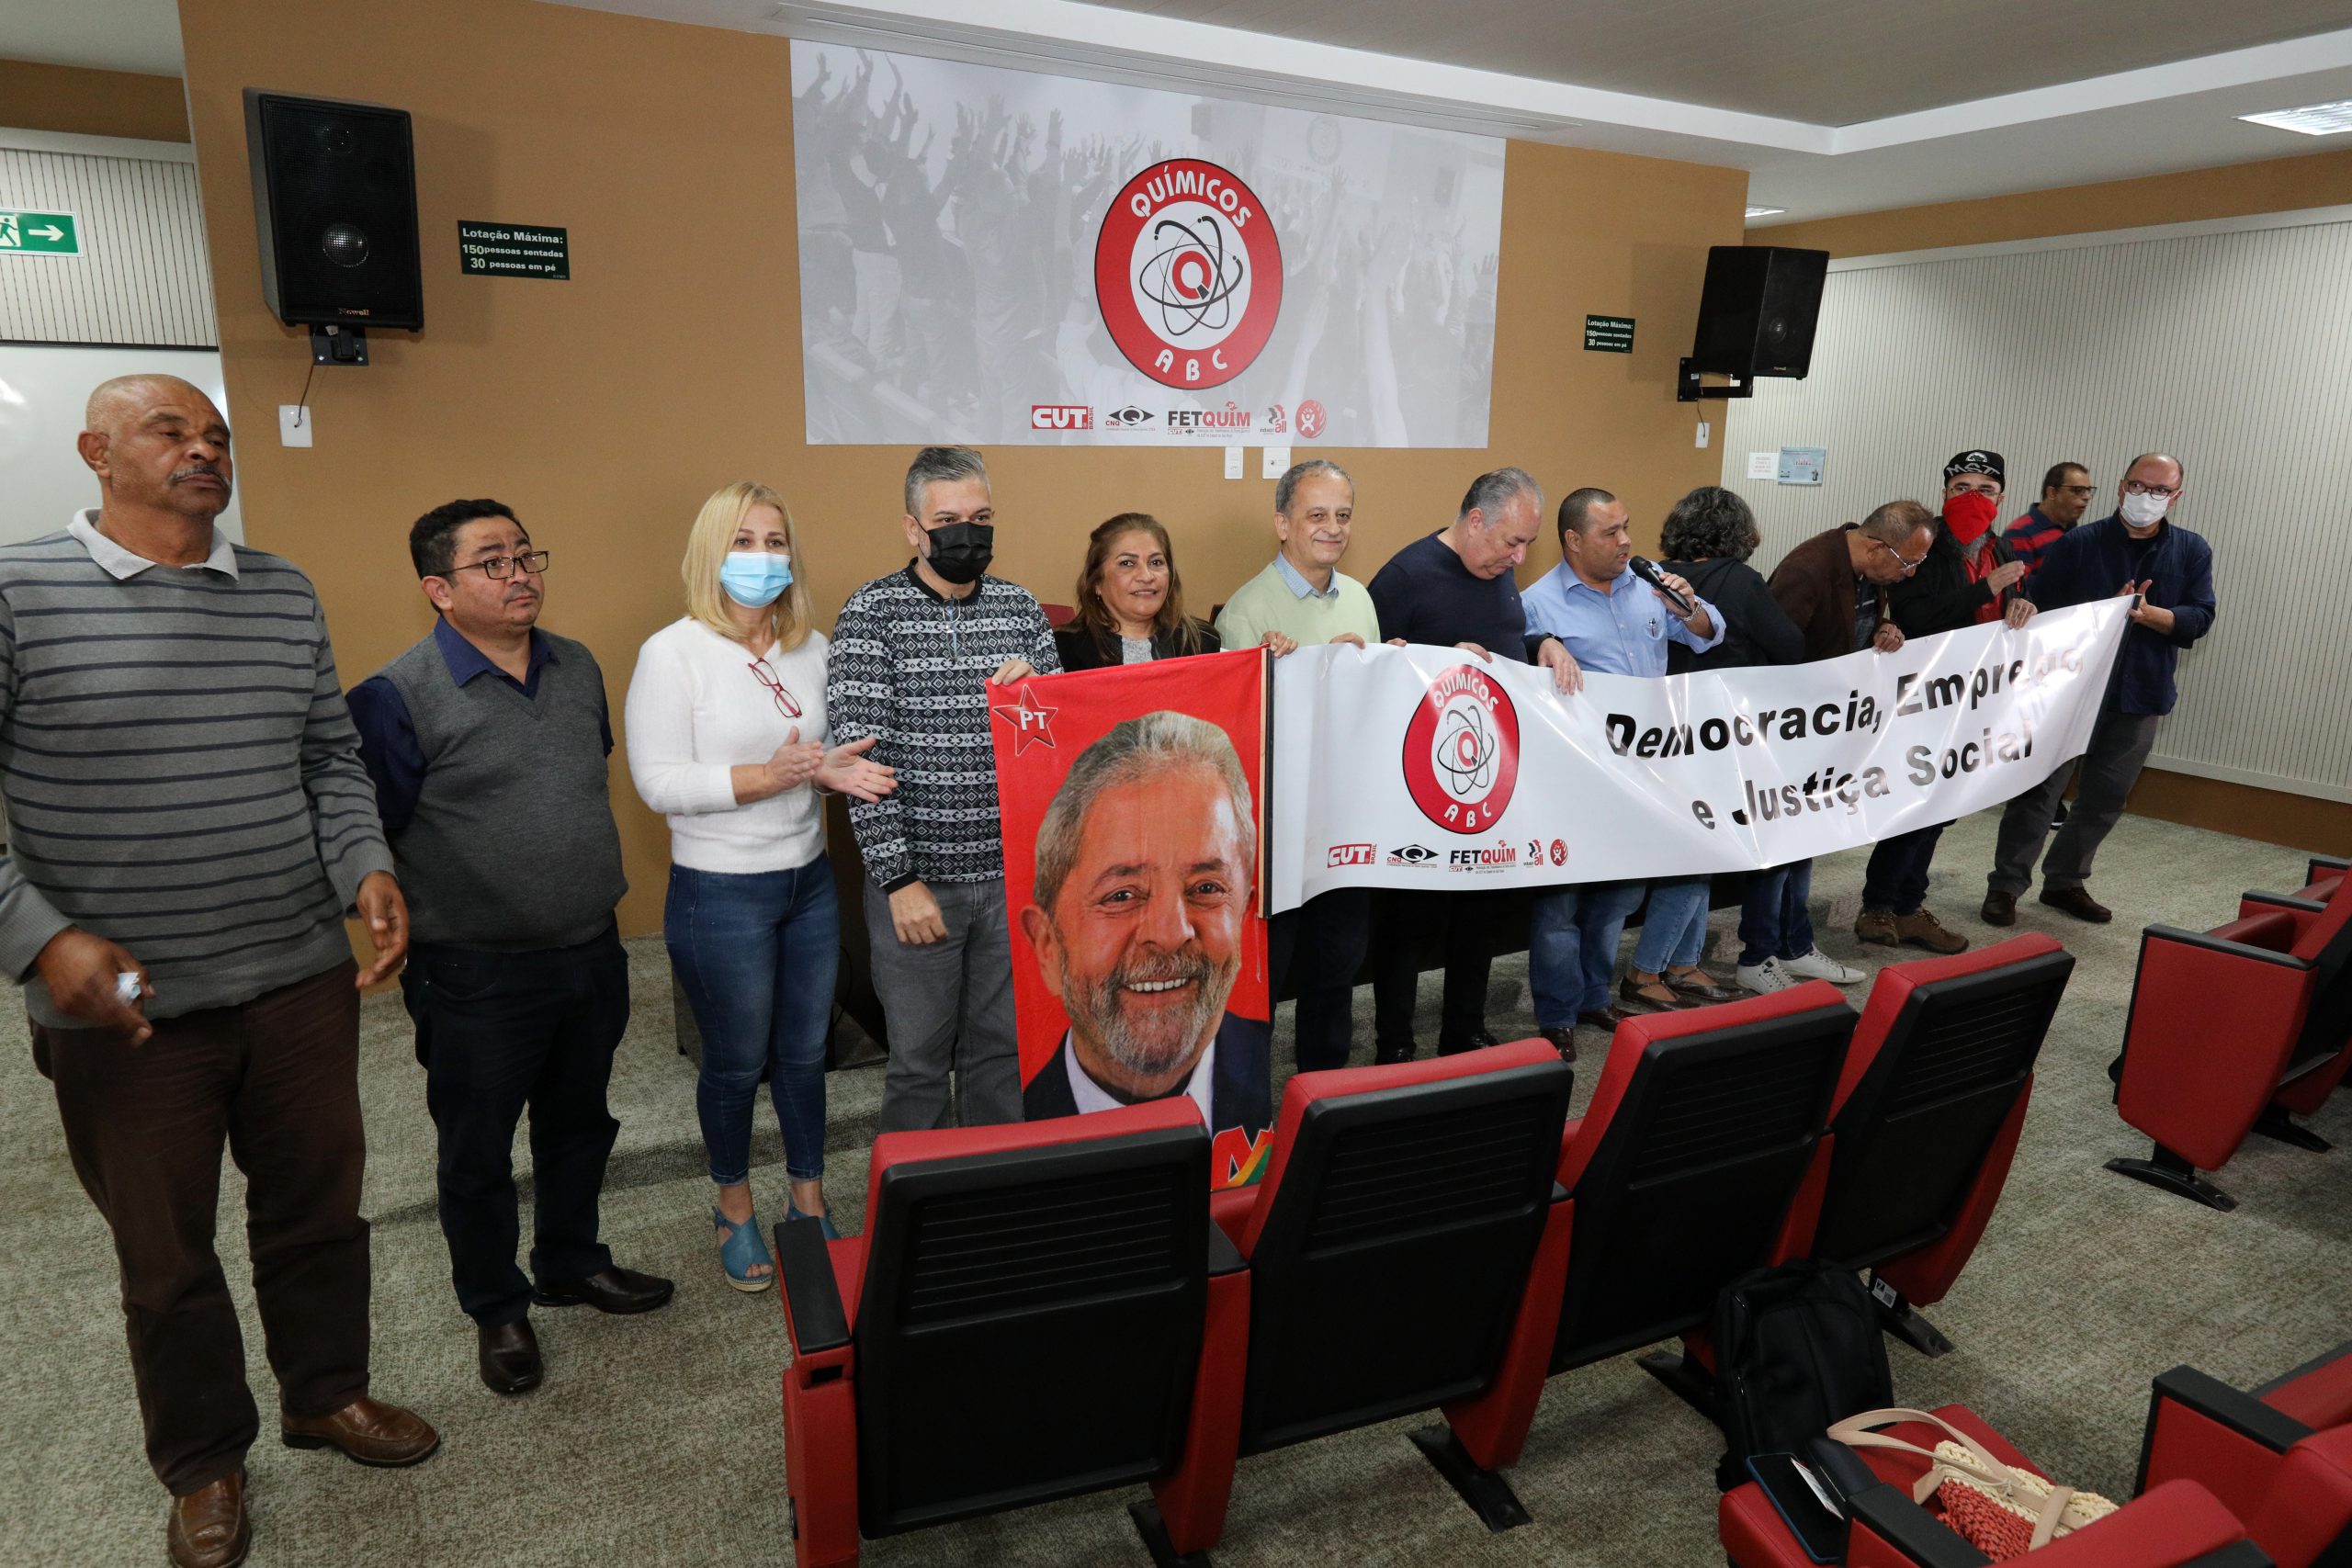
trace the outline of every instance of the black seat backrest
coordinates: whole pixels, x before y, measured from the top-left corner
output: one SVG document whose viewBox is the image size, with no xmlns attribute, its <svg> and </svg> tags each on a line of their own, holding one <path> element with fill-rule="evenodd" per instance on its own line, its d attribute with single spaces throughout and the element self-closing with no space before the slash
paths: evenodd
<svg viewBox="0 0 2352 1568">
<path fill-rule="evenodd" d="M 1869 1268 L 1938 1239 L 1954 1224 L 1996 1134 L 2030 1082 L 2035 1062 L 2075 964 L 2072 954 L 2060 948 L 1983 971 L 1916 985 L 1897 1012 L 1874 1058 L 1838 1114 L 1828 1181 L 1812 1256 L 1855 1269 Z"/>
<path fill-rule="evenodd" d="M 1647 1043 L 1589 1161 L 1575 1179 L 1572 1252 L 1551 1370 L 1556 1371 L 1681 1334 L 1707 1322 L 1723 1285 L 1764 1262 L 1818 1142 L 1856 1016 L 1843 1002 Z"/>
<path fill-rule="evenodd" d="M 869 1199 L 869 1257 L 855 1325 L 861 1530 L 869 1538 L 1149 1478 L 1171 1469 L 1181 1455 L 1197 1370 L 1206 1298 L 1208 1137 L 1199 1126 L 888 1166 Z"/>
<path fill-rule="evenodd" d="M 1434 1082 L 1317 1099 L 1306 1107 L 1250 1258 L 1252 1315 L 1241 1451 L 1254 1452 L 1436 1406 L 1483 1391 L 1496 1375 L 1548 1211 L 1574 1074 L 1556 1060 Z"/>
</svg>

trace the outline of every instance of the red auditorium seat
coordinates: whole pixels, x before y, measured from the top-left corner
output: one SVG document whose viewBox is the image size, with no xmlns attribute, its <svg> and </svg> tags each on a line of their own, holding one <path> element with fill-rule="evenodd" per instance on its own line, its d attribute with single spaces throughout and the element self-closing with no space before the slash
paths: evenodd
<svg viewBox="0 0 2352 1568">
<path fill-rule="evenodd" d="M 2136 1497 L 2108 1518 L 2060 1538 L 2018 1560 L 2038 1568 L 2262 1568 L 2271 1560 L 2247 1540 L 2245 1526 L 2214 1495 L 2194 1481 L 2176 1479 Z M 1881 1450 L 1862 1450 L 1856 1455 L 1878 1483 L 1860 1487 L 1845 1500 L 1849 1519 L 1844 1568 L 1979 1568 L 1990 1561 L 1912 1496 L 1912 1485 L 1926 1470 L 1925 1460 Z M 1731 1568 L 1813 1568 L 1807 1556 L 1760 1487 L 1751 1481 L 1724 1495 L 1719 1504 L 1719 1535 Z M 1932 1413 L 1970 1437 L 1984 1451 L 2011 1467 L 2050 1476 L 1964 1407 L 1951 1404 Z M 1931 1450 L 1943 1433 L 1921 1422 L 1890 1427 L 1887 1434 Z"/>
<path fill-rule="evenodd" d="M 2316 1108 L 2341 1080 L 2352 1057 L 2352 876 L 2314 877 L 2328 894 L 2324 901 L 2263 893 L 2245 894 L 2238 919 L 2205 933 L 2156 925 L 2144 931 L 2123 1051 L 2115 1066 L 2119 1114 L 2155 1141 L 2153 1158 L 2109 1160 L 2107 1168 L 2224 1211 L 2235 1201 L 2197 1173 L 2222 1168 L 2252 1131 L 2323 1151 L 2328 1146 L 2289 1118 Z"/>
<path fill-rule="evenodd" d="M 1836 987 L 1816 980 L 1773 994 L 1701 1010 L 1642 1016 L 1620 1023 L 1588 1113 L 1566 1128 L 1556 1179 L 1565 1192 L 1570 1239 L 1565 1282 L 1555 1301 L 1547 1368 L 1552 1374 L 1680 1336 L 1694 1353 L 1689 1360 L 1660 1351 L 1640 1364 L 1713 1417 L 1701 1334 L 1723 1286 L 1750 1269 L 1795 1256 L 1790 1218 L 1800 1192 L 1818 1190 L 1826 1116 L 1856 1018 Z M 1510 1465 L 1520 1454 L 1541 1393 L 1540 1382 L 1502 1382 L 1472 1419 L 1449 1412 L 1454 1431 L 1487 1466 Z"/>
<path fill-rule="evenodd" d="M 1979 1242 L 2006 1181 L 2029 1104 L 2034 1064 L 2074 965 L 2074 958 L 2051 936 L 2033 932 L 1963 954 L 1891 964 L 1879 972 L 1848 1053 L 1830 1114 L 1830 1164 L 1810 1256 L 1848 1269 L 1873 1270 L 1871 1285 L 1888 1331 L 1928 1356 L 1943 1354 L 1950 1343 L 1912 1309 L 1942 1300 Z"/>
<path fill-rule="evenodd" d="M 1448 1422 L 1412 1436 L 1493 1529 L 1527 1520 L 1515 1496 L 1491 1471 L 1517 1456 L 1490 1446 L 1488 1412 L 1501 1390 L 1540 1387 L 1566 1255 L 1566 1212 L 1553 1180 L 1574 1077 L 1549 1043 L 1531 1041 L 1431 1061 L 1299 1074 L 1289 1080 L 1278 1117 L 1271 1167 L 1257 1189 L 1218 1204 L 1219 1218 L 1249 1265 L 1249 1314 L 1212 1331 L 1232 1334 L 1218 1362 L 1232 1382 L 1201 1403 L 1203 1428 L 1188 1466 L 1133 1509 L 1158 1561 L 1204 1551 L 1218 1540 L 1238 1458 L 1406 1415 L 1442 1408 Z M 1206 1430 L 1210 1411 L 1226 1425 Z"/>
<path fill-rule="evenodd" d="M 2352 1561 L 2352 1342 L 2248 1394 L 2185 1366 L 2155 1379 L 2138 1481 L 2143 1489 L 2186 1476 L 2207 1487 L 2245 1523 L 2251 1537 L 2282 1568 L 2329 1568 Z"/>
<path fill-rule="evenodd" d="M 1037 1123 L 884 1134 L 872 1147 L 865 1235 L 829 1244 L 808 1220 L 776 1226 L 776 1255 L 792 1360 L 782 1379 L 787 1485 L 796 1561 L 803 1568 L 855 1563 L 861 1540 L 1172 1474 L 1204 1422 L 1196 1391 L 1224 1385 L 1216 1359 L 1247 1313 L 1247 1273 L 1208 1216 L 1209 1141 L 1191 1101 L 1182 1099 Z"/>
</svg>

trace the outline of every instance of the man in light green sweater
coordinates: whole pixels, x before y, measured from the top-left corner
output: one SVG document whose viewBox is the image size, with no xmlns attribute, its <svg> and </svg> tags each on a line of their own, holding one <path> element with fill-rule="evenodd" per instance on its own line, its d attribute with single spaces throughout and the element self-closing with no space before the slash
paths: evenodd
<svg viewBox="0 0 2352 1568">
<path fill-rule="evenodd" d="M 1349 545 L 1354 504 L 1352 481 L 1343 469 L 1326 459 L 1312 459 L 1295 465 L 1276 482 L 1274 525 L 1279 545 L 1274 561 L 1237 591 L 1217 615 L 1215 625 L 1223 648 L 1253 648 L 1273 631 L 1302 646 L 1343 640 L 1363 648 L 1379 642 L 1377 615 L 1364 585 L 1335 570 Z"/>
<path fill-rule="evenodd" d="M 1354 502 L 1352 481 L 1343 469 L 1328 460 L 1311 459 L 1292 467 L 1276 483 L 1274 525 L 1280 547 L 1272 563 L 1236 592 L 1216 616 L 1216 628 L 1225 649 L 1256 648 L 1272 633 L 1298 645 L 1347 642 L 1363 649 L 1379 643 L 1378 615 L 1363 584 L 1336 570 L 1350 541 Z M 1295 1052 L 1300 1071 L 1347 1066 L 1352 1033 L 1352 987 L 1368 942 L 1369 896 L 1364 888 L 1334 889 L 1268 921 L 1270 995 L 1279 999 L 1295 962 Z"/>
</svg>

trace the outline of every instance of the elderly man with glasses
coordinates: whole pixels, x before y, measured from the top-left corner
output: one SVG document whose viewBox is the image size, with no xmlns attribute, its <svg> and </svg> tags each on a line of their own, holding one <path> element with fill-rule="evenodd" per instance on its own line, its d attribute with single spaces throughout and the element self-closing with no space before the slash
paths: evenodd
<svg viewBox="0 0 2352 1568">
<path fill-rule="evenodd" d="M 2119 595 L 2131 598 L 2130 622 L 2087 748 L 2075 768 L 2059 767 L 2041 784 L 2013 799 L 2005 809 L 1981 917 L 1996 927 L 2014 923 L 2017 897 L 2030 886 L 2038 860 L 2042 876 L 2041 903 L 2087 922 L 2106 923 L 2113 914 L 2086 890 L 2096 851 L 2120 817 L 2127 797 L 2152 748 L 2158 722 L 2176 704 L 2177 655 L 2211 631 L 2217 615 L 2211 547 L 2202 537 L 2170 520 L 2185 492 L 2185 468 L 2173 456 L 2151 452 L 2133 459 L 2118 489 L 2117 513 L 2068 532 L 2049 547 L 2036 580 L 2036 600 L 2049 609 Z M 2069 776 L 2078 773 L 2080 781 L 2075 807 L 2044 857 L 2043 846 Z"/>
<path fill-rule="evenodd" d="M 617 1126 L 605 1099 L 612 1060 L 630 1014 L 627 968 L 613 910 L 627 886 L 606 785 L 612 739 L 602 671 L 585 646 L 537 628 L 548 562 L 507 506 L 490 499 L 454 502 L 424 513 L 410 530 L 411 558 L 438 619 L 434 631 L 349 694 L 394 863 L 410 895 L 413 938 L 402 985 L 438 1136 L 439 1211 L 459 1305 L 478 1325 L 480 1376 L 497 1393 L 520 1393 L 540 1382 L 542 1367 L 529 1307 L 586 1304 L 611 1314 L 647 1312 L 670 1300 L 672 1281 L 616 1267 L 599 1235 L 598 1200 Z M 535 1194 L 531 1281 L 516 1264 L 520 1223 L 510 1158 L 516 1125 L 528 1107 Z"/>
</svg>

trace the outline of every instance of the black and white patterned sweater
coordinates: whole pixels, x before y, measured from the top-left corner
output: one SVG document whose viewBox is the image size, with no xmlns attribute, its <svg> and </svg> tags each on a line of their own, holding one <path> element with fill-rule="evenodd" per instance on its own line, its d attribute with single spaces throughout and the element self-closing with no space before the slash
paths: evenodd
<svg viewBox="0 0 2352 1568">
<path fill-rule="evenodd" d="M 852 594 L 836 622 L 829 653 L 826 699 L 831 739 L 836 745 L 872 734 L 880 738 L 870 757 L 897 770 L 897 791 L 876 803 L 850 801 L 851 818 L 868 877 L 887 893 L 911 882 L 978 882 L 1003 876 L 1002 842 L 985 682 L 1008 659 L 1023 659 L 1042 674 L 1061 670 L 1049 624 L 1035 597 L 1017 585 L 986 575 L 966 599 L 947 601 L 920 581 L 911 561 L 905 570 L 867 583 Z"/>
</svg>

